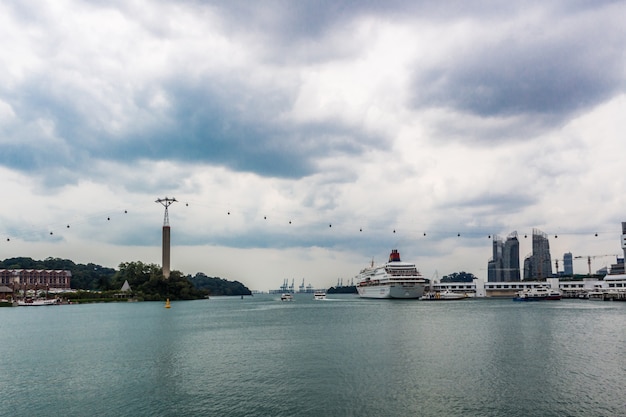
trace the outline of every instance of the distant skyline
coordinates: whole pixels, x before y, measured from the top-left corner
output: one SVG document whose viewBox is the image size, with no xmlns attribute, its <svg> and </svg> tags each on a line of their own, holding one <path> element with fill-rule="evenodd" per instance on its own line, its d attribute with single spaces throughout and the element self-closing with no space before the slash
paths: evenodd
<svg viewBox="0 0 626 417">
<path fill-rule="evenodd" d="M 428 278 L 466 270 L 487 281 L 487 263 L 492 253 L 492 236 L 518 231 L 522 258 L 532 251 L 532 228 L 546 232 L 553 260 L 570 251 L 575 256 L 621 254 L 621 222 L 626 220 L 623 171 L 626 94 L 626 29 L 623 24 L 626 3 L 547 1 L 513 3 L 389 1 L 384 3 L 343 1 L 323 5 L 318 2 L 119 1 L 9 2 L 0 3 L 0 172 L 4 196 L 0 211 L 0 257 L 58 257 L 116 267 L 127 260 L 161 264 L 162 206 L 154 203 L 157 198 L 174 197 L 179 201 L 171 206 L 171 269 L 241 281 L 251 289 L 278 288 L 286 278 L 320 287 L 351 279 L 371 259 L 381 263 L 395 247 Z M 594 271 L 615 261 L 598 257 L 592 263 Z M 586 273 L 587 263 L 574 260 L 574 272 Z"/>
</svg>

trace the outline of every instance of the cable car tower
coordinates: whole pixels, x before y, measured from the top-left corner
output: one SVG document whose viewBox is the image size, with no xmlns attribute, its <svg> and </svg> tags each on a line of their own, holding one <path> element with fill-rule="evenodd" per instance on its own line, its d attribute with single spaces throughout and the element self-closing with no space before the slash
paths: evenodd
<svg viewBox="0 0 626 417">
<path fill-rule="evenodd" d="M 158 198 L 155 202 L 159 203 L 164 206 L 165 210 L 163 227 L 162 238 L 162 265 L 163 275 L 165 279 L 168 279 L 170 275 L 170 230 L 168 209 L 170 205 L 177 201 L 175 198 L 170 198 L 166 197 L 164 198 Z"/>
</svg>

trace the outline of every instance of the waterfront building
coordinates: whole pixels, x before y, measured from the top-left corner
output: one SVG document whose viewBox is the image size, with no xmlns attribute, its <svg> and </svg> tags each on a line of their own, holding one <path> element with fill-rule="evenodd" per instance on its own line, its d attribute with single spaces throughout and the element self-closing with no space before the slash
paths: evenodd
<svg viewBox="0 0 626 417">
<path fill-rule="evenodd" d="M 516 230 L 508 236 L 504 244 L 503 253 L 503 269 L 504 281 L 511 282 L 520 281 L 520 269 L 519 246 L 519 242 Z"/>
<path fill-rule="evenodd" d="M 71 273 L 69 270 L 48 270 L 26 269 L 0 269 L 0 285 L 4 285 L 16 289 L 70 289 Z"/>
<path fill-rule="evenodd" d="M 552 275 L 552 264 L 549 245 L 549 241 L 547 235 L 538 229 L 533 229 L 532 240 L 532 254 L 528 255 L 524 260 L 524 280 L 540 280 L 548 278 Z"/>
<path fill-rule="evenodd" d="M 558 278 L 548 278 L 544 281 L 502 282 L 495 282 L 477 283 L 475 287 L 476 296 L 481 297 L 506 298 L 512 298 L 520 291 L 546 286 L 550 288 L 560 290 L 564 298 L 587 298 L 590 292 L 598 292 L 604 294 L 602 298 L 606 300 L 615 300 L 626 301 L 626 274 L 619 275 L 608 275 L 600 279 L 588 278 L 581 280 L 561 280 Z"/>
<path fill-rule="evenodd" d="M 499 282 L 494 283 L 490 282 L 483 283 L 484 290 L 482 292 L 484 293 L 484 297 L 492 297 L 496 298 L 501 297 L 515 297 L 518 292 L 534 288 L 547 287 L 555 289 L 559 289 L 559 280 L 556 278 L 549 278 L 544 281 L 537 281 Z M 480 291 L 477 287 L 477 293 Z"/>
<path fill-rule="evenodd" d="M 626 221 L 621 223 L 622 228 L 621 241 L 621 247 L 625 256 L 621 257 L 617 256 L 616 263 L 610 265 L 609 274 L 614 275 L 619 275 L 626 274 L 626 270 L 625 263 L 624 259 L 626 258 Z"/>
<path fill-rule="evenodd" d="M 626 270 L 625 266 L 624 259 L 626 259 L 626 221 L 621 223 L 622 228 L 621 241 L 621 247 L 623 251 L 624 255 L 622 258 L 617 257 L 616 264 L 611 264 L 611 274 L 625 274 Z"/>
<path fill-rule="evenodd" d="M 502 239 L 498 236 L 494 234 L 492 242 L 492 258 L 488 262 L 488 282 L 500 282 L 504 279 L 502 275 L 503 263 L 502 257 L 503 249 L 503 243 Z"/>
<path fill-rule="evenodd" d="M 488 262 L 488 282 L 501 282 L 520 281 L 519 243 L 517 231 L 510 233 L 505 242 L 498 236 L 494 234 L 492 245 L 492 257 Z"/>
<path fill-rule="evenodd" d="M 610 270 L 610 274 L 614 275 L 621 274 L 625 274 L 626 272 L 625 267 L 624 258 L 620 258 L 618 257 L 615 264 L 611 264 Z"/>
<path fill-rule="evenodd" d="M 471 298 L 514 298 L 518 292 L 534 288 L 547 287 L 560 290 L 565 298 L 582 298 L 591 291 L 602 291 L 609 294 L 608 299 L 626 300 L 626 274 L 620 275 L 608 275 L 602 278 L 586 278 L 582 280 L 565 280 L 557 278 L 549 278 L 542 280 L 507 282 L 484 282 L 477 278 L 471 283 L 452 282 L 438 283 L 430 283 L 430 290 L 435 292 L 450 291 L 463 294 Z"/>
<path fill-rule="evenodd" d="M 559 288 L 565 298 L 589 298 L 591 292 L 601 296 L 593 299 L 615 300 L 626 301 L 626 274 L 620 274 L 618 275 L 608 275 L 601 279 L 585 278 L 587 279 L 572 281 L 559 281 Z"/>
<path fill-rule="evenodd" d="M 452 292 L 463 294 L 467 297 L 473 298 L 477 297 L 477 290 L 478 286 L 476 281 L 472 282 L 445 282 L 441 283 L 431 282 L 429 285 L 430 291 L 435 292 L 451 291 Z"/>
<path fill-rule="evenodd" d="M 624 258 L 626 258 L 626 222 L 622 222 L 621 224 L 622 226 L 621 245 L 624 254 Z"/>
</svg>

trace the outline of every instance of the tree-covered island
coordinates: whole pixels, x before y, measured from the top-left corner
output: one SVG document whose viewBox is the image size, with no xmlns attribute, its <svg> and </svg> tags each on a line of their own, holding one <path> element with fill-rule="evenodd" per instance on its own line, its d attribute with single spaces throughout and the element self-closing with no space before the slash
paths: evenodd
<svg viewBox="0 0 626 417">
<path fill-rule="evenodd" d="M 209 277 L 203 273 L 198 273 L 194 276 L 186 275 L 179 271 L 171 271 L 169 278 L 165 279 L 162 274 L 162 269 L 158 265 L 145 263 L 138 261 L 121 263 L 118 270 L 94 264 L 77 264 L 70 260 L 57 258 L 47 258 L 43 260 L 35 260 L 25 257 L 6 259 L 0 262 L 0 269 L 39 269 L 68 270 L 72 273 L 71 286 L 76 292 L 63 295 L 77 302 L 112 301 L 125 300 L 129 298 L 148 301 L 179 300 L 189 300 L 205 298 L 209 296 L 234 295 L 250 295 L 251 291 L 244 285 L 237 281 L 230 281 L 216 277 Z M 129 284 L 131 290 L 121 291 L 125 281 Z"/>
</svg>

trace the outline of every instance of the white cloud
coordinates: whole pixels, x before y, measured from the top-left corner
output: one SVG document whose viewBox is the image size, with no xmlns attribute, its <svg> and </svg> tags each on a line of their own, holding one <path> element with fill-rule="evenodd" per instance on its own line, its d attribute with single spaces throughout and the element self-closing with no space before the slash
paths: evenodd
<svg viewBox="0 0 626 417">
<path fill-rule="evenodd" d="M 170 211 L 174 246 L 171 266 L 186 273 L 202 272 L 238 280 L 252 288 L 267 289 L 290 279 L 325 286 L 350 277 L 373 256 L 382 262 L 393 245 L 399 247 L 405 259 L 416 261 L 427 277 L 463 270 L 483 276 L 491 250 L 490 235 L 519 231 L 522 236 L 536 226 L 550 234 L 554 257 L 566 251 L 588 255 L 619 252 L 619 231 L 624 207 L 622 166 L 624 119 L 623 28 L 618 17 L 624 5 L 614 4 L 583 12 L 565 10 L 566 5 L 537 3 L 515 13 L 502 9 L 462 11 L 399 5 L 384 8 L 355 4 L 332 16 L 307 5 L 287 10 L 232 8 L 227 4 L 134 2 L 121 5 L 64 1 L 33 8 L 11 3 L 0 5 L 0 77 L 0 171 L 7 200 L 0 209 L 0 236 L 5 256 L 61 257 L 113 266 L 131 260 L 159 263 L 162 208 L 153 201 L 159 197 L 177 197 Z M 522 241 L 522 256 L 530 252 L 529 239 Z"/>
</svg>

